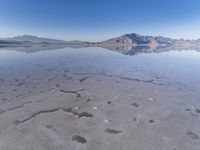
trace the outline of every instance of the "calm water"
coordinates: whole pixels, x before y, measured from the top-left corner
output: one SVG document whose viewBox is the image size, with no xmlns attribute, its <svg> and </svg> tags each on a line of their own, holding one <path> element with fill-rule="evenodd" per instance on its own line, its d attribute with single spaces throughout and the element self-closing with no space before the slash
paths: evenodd
<svg viewBox="0 0 200 150">
<path fill-rule="evenodd" d="M 0 52 L 0 70 L 1 68 L 0 77 L 3 79 L 9 80 L 10 79 L 9 75 L 21 75 L 30 74 L 32 75 L 45 73 L 49 69 L 62 73 L 63 70 L 67 68 L 69 72 L 74 73 L 85 73 L 90 74 L 107 73 L 111 75 L 120 75 L 124 77 L 131 78 L 137 78 L 142 80 L 155 79 L 157 83 L 169 84 L 173 86 L 179 86 L 188 90 L 200 91 L 200 53 L 195 51 L 172 51 L 160 53 L 143 54 L 132 56 L 124 55 L 120 53 L 114 52 L 101 48 L 83 48 L 77 49 L 69 48 L 65 48 L 61 49 L 31 53 L 20 52 L 3 49 Z"/>
</svg>

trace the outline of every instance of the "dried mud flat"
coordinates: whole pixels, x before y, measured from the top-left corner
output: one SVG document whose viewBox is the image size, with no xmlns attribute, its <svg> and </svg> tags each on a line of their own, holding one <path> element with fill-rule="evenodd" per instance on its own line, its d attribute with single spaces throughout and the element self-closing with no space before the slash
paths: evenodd
<svg viewBox="0 0 200 150">
<path fill-rule="evenodd" d="M 148 73 L 135 68 L 128 68 L 129 73 L 126 72 L 127 68 L 120 67 L 118 71 L 109 70 L 109 66 L 103 64 L 94 68 L 94 64 L 82 63 L 74 64 L 73 58 L 67 58 L 58 60 L 53 59 L 44 63 L 45 62 L 29 61 L 20 65 L 10 66 L 0 66 L 0 150 L 199 150 L 200 146 L 200 114 L 199 93 L 196 89 L 192 89 L 173 81 L 169 81 L 157 74 Z"/>
</svg>

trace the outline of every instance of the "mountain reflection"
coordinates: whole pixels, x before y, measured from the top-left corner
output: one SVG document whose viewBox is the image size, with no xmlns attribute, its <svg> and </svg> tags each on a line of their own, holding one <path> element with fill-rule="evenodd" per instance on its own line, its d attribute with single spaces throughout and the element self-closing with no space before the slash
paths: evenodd
<svg viewBox="0 0 200 150">
<path fill-rule="evenodd" d="M 45 44 L 40 44 L 36 45 L 0 45 L 0 50 L 6 50 L 22 52 L 27 53 L 34 53 L 42 51 L 46 51 L 62 49 L 67 48 L 78 48 L 97 47 L 103 48 L 105 49 L 120 53 L 124 55 L 128 55 L 132 56 L 141 54 L 150 53 L 159 53 L 173 51 L 194 50 L 192 51 L 195 51 L 200 52 L 200 49 L 195 47 L 173 47 L 169 46 L 157 47 L 151 47 L 147 45 L 138 45 L 140 46 L 126 45 L 93 45 L 93 46 L 86 44 Z"/>
</svg>

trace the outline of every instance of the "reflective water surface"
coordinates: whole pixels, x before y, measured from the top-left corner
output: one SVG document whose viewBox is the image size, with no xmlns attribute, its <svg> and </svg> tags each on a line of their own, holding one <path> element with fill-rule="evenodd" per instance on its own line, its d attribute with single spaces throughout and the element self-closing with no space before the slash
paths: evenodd
<svg viewBox="0 0 200 150">
<path fill-rule="evenodd" d="M 146 149 L 151 150 L 199 150 L 200 144 L 200 76 L 200 55 L 199 51 L 185 50 L 180 51 L 168 50 L 166 52 L 136 53 L 130 52 L 125 54 L 102 48 L 52 48 L 51 50 L 43 47 L 41 51 L 39 49 L 30 51 L 29 48 L 6 49 L 2 48 L 0 52 L 0 149 L 5 150 L 26 150 L 31 149 L 44 150 L 58 150 L 74 149 L 97 150 L 108 149 L 112 150 L 133 149 L 142 150 Z"/>
</svg>

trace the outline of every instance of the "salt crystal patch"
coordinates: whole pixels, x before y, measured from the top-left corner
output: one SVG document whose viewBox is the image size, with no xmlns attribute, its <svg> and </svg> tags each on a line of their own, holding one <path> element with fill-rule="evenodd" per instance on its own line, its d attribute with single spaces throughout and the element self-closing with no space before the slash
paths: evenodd
<svg viewBox="0 0 200 150">
<path fill-rule="evenodd" d="M 152 98 L 149 98 L 150 101 L 156 101 Z"/>
<path fill-rule="evenodd" d="M 104 121 L 105 123 L 109 123 L 109 120 L 105 119 Z"/>
<path fill-rule="evenodd" d="M 93 107 L 94 110 L 97 110 L 99 108 L 97 107 Z"/>
<path fill-rule="evenodd" d="M 194 109 L 194 106 L 189 107 L 192 109 Z"/>
<path fill-rule="evenodd" d="M 118 99 L 118 96 L 115 96 L 115 99 Z"/>
<path fill-rule="evenodd" d="M 80 108 L 81 107 L 77 106 L 74 108 L 76 110 Z"/>
</svg>

